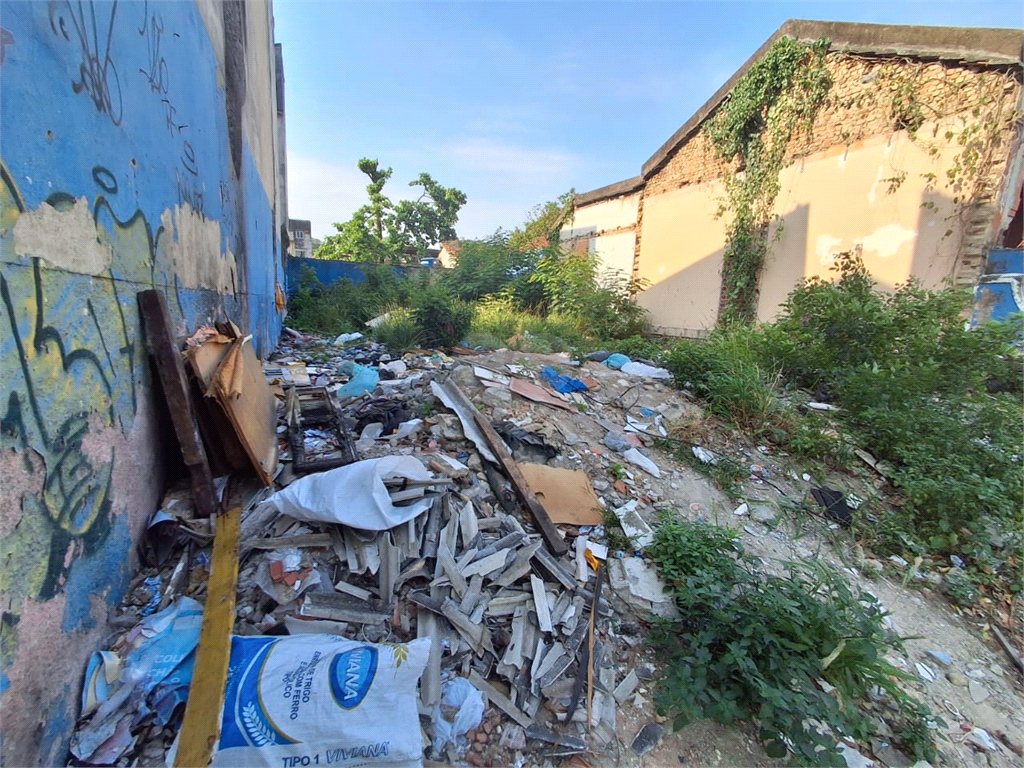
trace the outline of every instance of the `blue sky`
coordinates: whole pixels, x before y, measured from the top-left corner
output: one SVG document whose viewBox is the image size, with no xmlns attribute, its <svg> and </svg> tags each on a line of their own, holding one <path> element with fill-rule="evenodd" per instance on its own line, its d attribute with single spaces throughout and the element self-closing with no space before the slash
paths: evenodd
<svg viewBox="0 0 1024 768">
<path fill-rule="evenodd" d="M 1024 6 L 1020 1 L 758 2 L 501 2 L 411 3 L 275 0 L 276 39 L 283 44 L 285 62 L 290 216 L 311 219 L 315 238 L 333 232 L 332 222 L 346 220 L 365 199 L 366 178 L 355 169 L 359 157 L 377 158 L 395 171 L 387 190 L 393 198 L 415 196 L 407 183 L 425 170 L 441 183 L 461 189 L 469 196 L 457 229 L 461 237 L 485 237 L 499 227 L 509 229 L 521 223 L 531 207 L 573 188 L 581 192 L 638 175 L 641 166 L 783 22 L 790 18 L 951 26 L 1024 27 Z"/>
</svg>

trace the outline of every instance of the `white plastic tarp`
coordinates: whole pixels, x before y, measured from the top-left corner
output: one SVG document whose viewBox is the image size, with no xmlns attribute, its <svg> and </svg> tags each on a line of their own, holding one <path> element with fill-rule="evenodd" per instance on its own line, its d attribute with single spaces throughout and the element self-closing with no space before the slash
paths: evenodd
<svg viewBox="0 0 1024 768">
<path fill-rule="evenodd" d="M 384 482 L 385 478 L 402 477 L 414 480 L 428 480 L 432 476 L 418 459 L 408 456 L 388 456 L 384 458 L 365 460 L 324 472 L 306 476 L 294 481 L 287 487 L 268 498 L 264 503 L 282 513 L 303 521 L 341 524 L 354 528 L 373 531 L 389 530 L 418 516 L 431 506 L 432 500 L 426 499 L 402 506 L 394 506 Z"/>
</svg>

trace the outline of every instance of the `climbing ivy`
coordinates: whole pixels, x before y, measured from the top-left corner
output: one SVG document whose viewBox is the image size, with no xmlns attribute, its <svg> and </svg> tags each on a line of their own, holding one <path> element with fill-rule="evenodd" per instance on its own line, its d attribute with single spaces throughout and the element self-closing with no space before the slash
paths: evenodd
<svg viewBox="0 0 1024 768">
<path fill-rule="evenodd" d="M 775 42 L 771 49 L 748 70 L 704 129 L 717 157 L 733 166 L 735 172 L 727 176 L 725 182 L 726 197 L 721 212 L 731 214 L 723 260 L 720 323 L 751 322 L 756 314 L 759 276 L 769 247 L 768 232 L 782 168 L 787 164 L 787 149 L 791 140 L 800 133 L 809 133 L 819 109 L 825 102 L 832 83 L 824 61 L 831 41 L 824 38 L 809 45 L 784 36 Z"/>
</svg>

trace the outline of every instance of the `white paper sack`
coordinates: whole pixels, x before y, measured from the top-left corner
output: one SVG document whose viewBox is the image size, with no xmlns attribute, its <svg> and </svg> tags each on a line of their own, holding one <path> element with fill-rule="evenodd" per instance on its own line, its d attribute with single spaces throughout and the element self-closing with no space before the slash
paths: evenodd
<svg viewBox="0 0 1024 768">
<path fill-rule="evenodd" d="M 233 637 L 220 740 L 211 766 L 311 766 L 315 765 L 364 766 L 421 766 L 423 747 L 419 723 L 416 686 L 426 664 L 431 642 L 427 637 L 404 644 L 373 645 L 329 635 L 303 635 L 283 638 L 263 637 Z"/>
<path fill-rule="evenodd" d="M 353 528 L 374 531 L 388 530 L 402 524 L 424 512 L 432 505 L 432 499 L 426 499 L 404 506 L 394 506 L 383 480 L 392 477 L 403 477 L 415 480 L 428 480 L 432 476 L 419 460 L 409 456 L 389 456 L 378 459 L 365 460 L 324 472 L 302 477 L 268 498 L 264 503 L 284 514 L 303 521 L 344 524 Z"/>
</svg>

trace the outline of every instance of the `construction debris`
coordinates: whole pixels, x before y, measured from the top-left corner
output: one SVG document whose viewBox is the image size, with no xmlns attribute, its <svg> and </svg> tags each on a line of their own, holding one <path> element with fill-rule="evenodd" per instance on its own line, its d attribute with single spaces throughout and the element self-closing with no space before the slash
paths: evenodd
<svg viewBox="0 0 1024 768">
<path fill-rule="evenodd" d="M 466 366 L 438 353 L 412 354 L 393 361 L 382 347 L 355 338 L 323 344 L 289 331 L 274 359 L 253 369 L 249 342 L 227 327 L 197 332 L 183 354 L 213 465 L 222 471 L 273 480 L 276 490 L 250 496 L 237 520 L 233 627 L 180 637 L 186 655 L 170 689 L 154 683 L 138 696 L 119 680 L 133 679 L 132 638 L 151 637 L 154 620 L 165 628 L 184 607 L 197 617 L 224 587 L 212 555 L 228 520 L 223 513 L 205 520 L 186 490 L 170 493 L 150 525 L 148 570 L 141 573 L 116 624 L 131 629 L 91 665 L 75 746 L 77 758 L 97 764 L 205 761 L 213 745 L 212 765 L 246 761 L 287 760 L 351 749 L 326 725 L 274 737 L 254 709 L 221 733 L 221 709 L 247 707 L 235 660 L 265 647 L 313 697 L 351 655 L 405 648 L 395 658 L 415 687 L 380 692 L 389 706 L 418 709 L 422 732 L 403 726 L 403 758 L 422 755 L 433 760 L 480 762 L 477 749 L 497 718 L 505 719 L 504 731 L 484 740 L 492 748 L 554 756 L 616 749 L 616 707 L 627 701 L 639 682 L 629 663 L 637 651 L 612 629 L 612 621 L 634 622 L 652 613 L 671 613 L 655 577 L 638 556 L 617 560 L 603 540 L 603 507 L 612 506 L 640 549 L 652 540 L 641 512 L 657 494 L 636 475 L 628 478 L 636 496 L 627 503 L 618 492 L 599 497 L 582 456 L 607 463 L 601 453 L 587 451 L 570 418 L 595 420 L 570 400 L 599 387 L 545 368 L 539 378 L 526 366 Z M 222 663 L 221 686 L 187 696 L 194 659 Z M 633 434 L 623 455 L 657 477 L 658 465 L 638 451 L 643 435 Z M 277 405 L 276 424 L 255 416 L 268 397 Z M 506 392 L 491 413 L 480 412 L 488 393 Z M 177 735 L 184 715 L 208 726 Z M 274 743 L 296 742 L 292 747 L 258 748 L 257 731 Z M 280 635 L 301 635 L 301 654 Z M 224 478 L 211 481 L 216 499 L 223 497 Z M 307 343 L 325 351 L 318 359 L 304 354 Z M 490 762 L 514 762 L 498 750 Z M 360 675 L 375 675 L 359 656 Z M 600 589 L 609 571 L 611 596 Z M 569 391 L 569 396 L 546 386 L 545 380 Z M 339 713 L 337 729 L 351 721 Z"/>
</svg>

